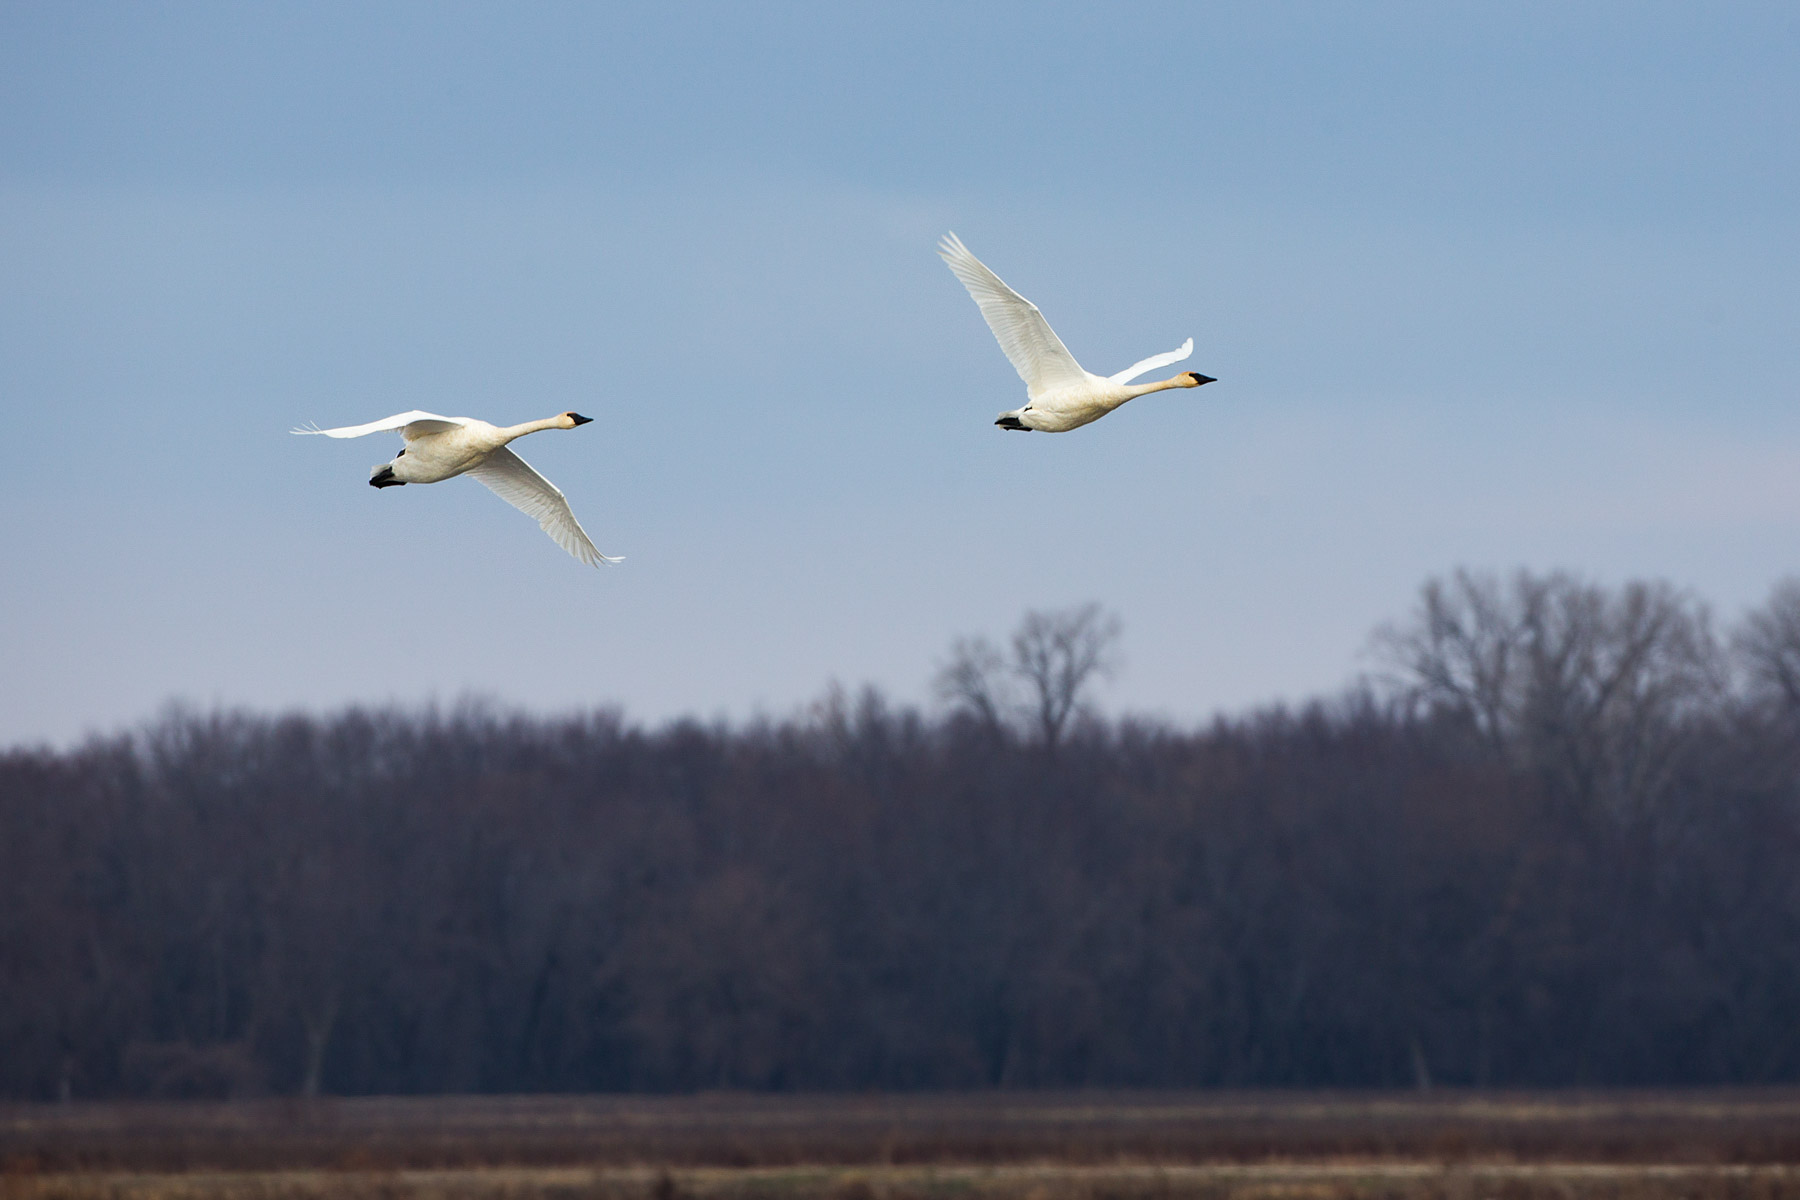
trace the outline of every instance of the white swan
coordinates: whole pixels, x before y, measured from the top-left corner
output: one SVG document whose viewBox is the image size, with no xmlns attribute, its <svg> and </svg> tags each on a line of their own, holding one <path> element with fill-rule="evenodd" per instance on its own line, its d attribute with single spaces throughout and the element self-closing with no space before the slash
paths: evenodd
<svg viewBox="0 0 1800 1200">
<path fill-rule="evenodd" d="M 478 419 L 445 416 L 414 410 L 357 426 L 322 429 L 312 426 L 292 429 L 294 434 L 317 434 L 337 438 L 350 438 L 397 429 L 407 444 L 392 461 L 372 468 L 369 484 L 377 489 L 409 483 L 433 483 L 468 473 L 507 502 L 538 521 L 540 528 L 572 555 L 588 565 L 615 564 L 623 559 L 601 555 L 576 519 L 563 493 L 507 447 L 509 442 L 528 434 L 547 429 L 572 429 L 593 420 L 572 412 L 514 426 L 499 427 Z"/>
<path fill-rule="evenodd" d="M 1029 404 L 1000 415 L 994 424 L 1009 430 L 1060 432 L 1071 430 L 1100 418 L 1134 397 L 1168 389 L 1197 387 L 1216 380 L 1196 372 L 1187 372 L 1160 382 L 1132 385 L 1129 381 L 1148 371 L 1185 359 L 1193 352 L 1191 337 L 1177 350 L 1149 357 L 1110 377 L 1099 377 L 1082 369 L 1033 304 L 1013 290 L 967 249 L 952 231 L 943 238 L 938 252 L 974 299 L 1003 350 L 1028 388 Z"/>
</svg>

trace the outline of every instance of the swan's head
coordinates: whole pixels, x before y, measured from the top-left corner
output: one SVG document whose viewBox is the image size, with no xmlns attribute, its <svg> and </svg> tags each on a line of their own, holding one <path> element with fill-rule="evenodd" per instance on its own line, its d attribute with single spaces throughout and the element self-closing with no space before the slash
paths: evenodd
<svg viewBox="0 0 1800 1200">
<path fill-rule="evenodd" d="M 1198 387 L 1211 382 L 1216 382 L 1215 378 L 1206 376 L 1198 372 L 1189 371 L 1182 376 L 1183 382 L 1182 386 L 1189 387 Z"/>
<path fill-rule="evenodd" d="M 567 422 L 562 427 L 571 429 L 587 423 L 591 423 L 593 419 L 573 412 L 565 412 L 561 417 L 562 422 Z"/>
</svg>

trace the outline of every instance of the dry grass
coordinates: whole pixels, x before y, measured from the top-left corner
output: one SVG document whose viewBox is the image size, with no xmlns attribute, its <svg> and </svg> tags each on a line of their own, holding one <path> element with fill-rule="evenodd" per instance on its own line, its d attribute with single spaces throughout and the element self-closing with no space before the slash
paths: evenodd
<svg viewBox="0 0 1800 1200">
<path fill-rule="evenodd" d="M 653 1168 L 505 1167 L 394 1171 L 197 1172 L 176 1174 L 77 1172 L 0 1177 L 0 1195 L 10 1200 L 371 1200 L 910 1200 L 1373 1200 L 1419 1200 L 1643 1198 L 1653 1200 L 1800 1197 L 1800 1168 L 1785 1165 L 1521 1164 L 1453 1165 L 1391 1162 L 1354 1164 L 1293 1163 L 1135 1167 L 1076 1167 L 1058 1166 L 697 1169 L 673 1174 Z"/>
<path fill-rule="evenodd" d="M 36 1200 L 212 1200 L 219 1197 L 480 1198 L 596 1197 L 605 1200 L 1182 1200 L 1219 1197 L 1401 1198 L 1800 1197 L 1800 1091 L 1689 1093 L 1358 1095 L 1282 1094 L 1012 1094 L 889 1096 L 764 1096 L 349 1099 L 302 1103 L 92 1104 L 0 1107 L 0 1197 Z"/>
</svg>

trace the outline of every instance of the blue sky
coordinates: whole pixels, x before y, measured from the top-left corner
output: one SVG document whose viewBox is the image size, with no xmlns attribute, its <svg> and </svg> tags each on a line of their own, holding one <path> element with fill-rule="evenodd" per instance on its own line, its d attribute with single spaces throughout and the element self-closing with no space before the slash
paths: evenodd
<svg viewBox="0 0 1800 1200">
<path fill-rule="evenodd" d="M 0 483 L 0 745 L 72 738 L 141 721 L 166 701 L 278 708 L 483 697 L 545 711 L 614 703 L 641 719 L 793 713 L 836 681 L 927 704 L 931 671 L 956 635 L 1006 632 L 1026 609 L 1100 601 L 1124 619 L 1126 664 L 1105 706 L 1183 721 L 1335 689 L 1357 673 L 1370 628 L 1406 612 L 1425 577 L 1455 568 L 1567 567 L 1602 581 L 1662 577 L 1711 599 L 1725 624 L 1800 566 L 1800 138 L 1800 10 L 1789 5 L 1017 4 L 96 4 L 12 2 L 0 8 L 0 406 L 18 443 Z M 1192 335 L 1209 388 L 1150 397 L 1072 435 L 1005 435 L 989 423 L 1023 393 L 968 297 L 932 251 L 947 228 L 1036 303 L 1087 368 L 1106 374 Z M 584 569 L 473 481 L 376 492 L 363 480 L 399 443 L 289 438 L 294 423 L 350 424 L 415 407 L 512 423 L 575 408 L 596 423 L 520 444 L 621 568 Z"/>
</svg>

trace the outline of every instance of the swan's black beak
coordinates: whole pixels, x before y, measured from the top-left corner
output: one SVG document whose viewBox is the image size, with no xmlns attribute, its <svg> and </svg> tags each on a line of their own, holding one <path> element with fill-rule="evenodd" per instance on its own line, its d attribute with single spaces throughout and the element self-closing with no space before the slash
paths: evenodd
<svg viewBox="0 0 1800 1200">
<path fill-rule="evenodd" d="M 593 418 L 586 417 L 572 412 L 568 414 L 576 427 L 593 421 Z"/>
<path fill-rule="evenodd" d="M 1217 381 L 1215 378 L 1206 376 L 1197 372 L 1188 372 L 1189 376 L 1195 381 L 1195 386 L 1199 386 Z"/>
</svg>

